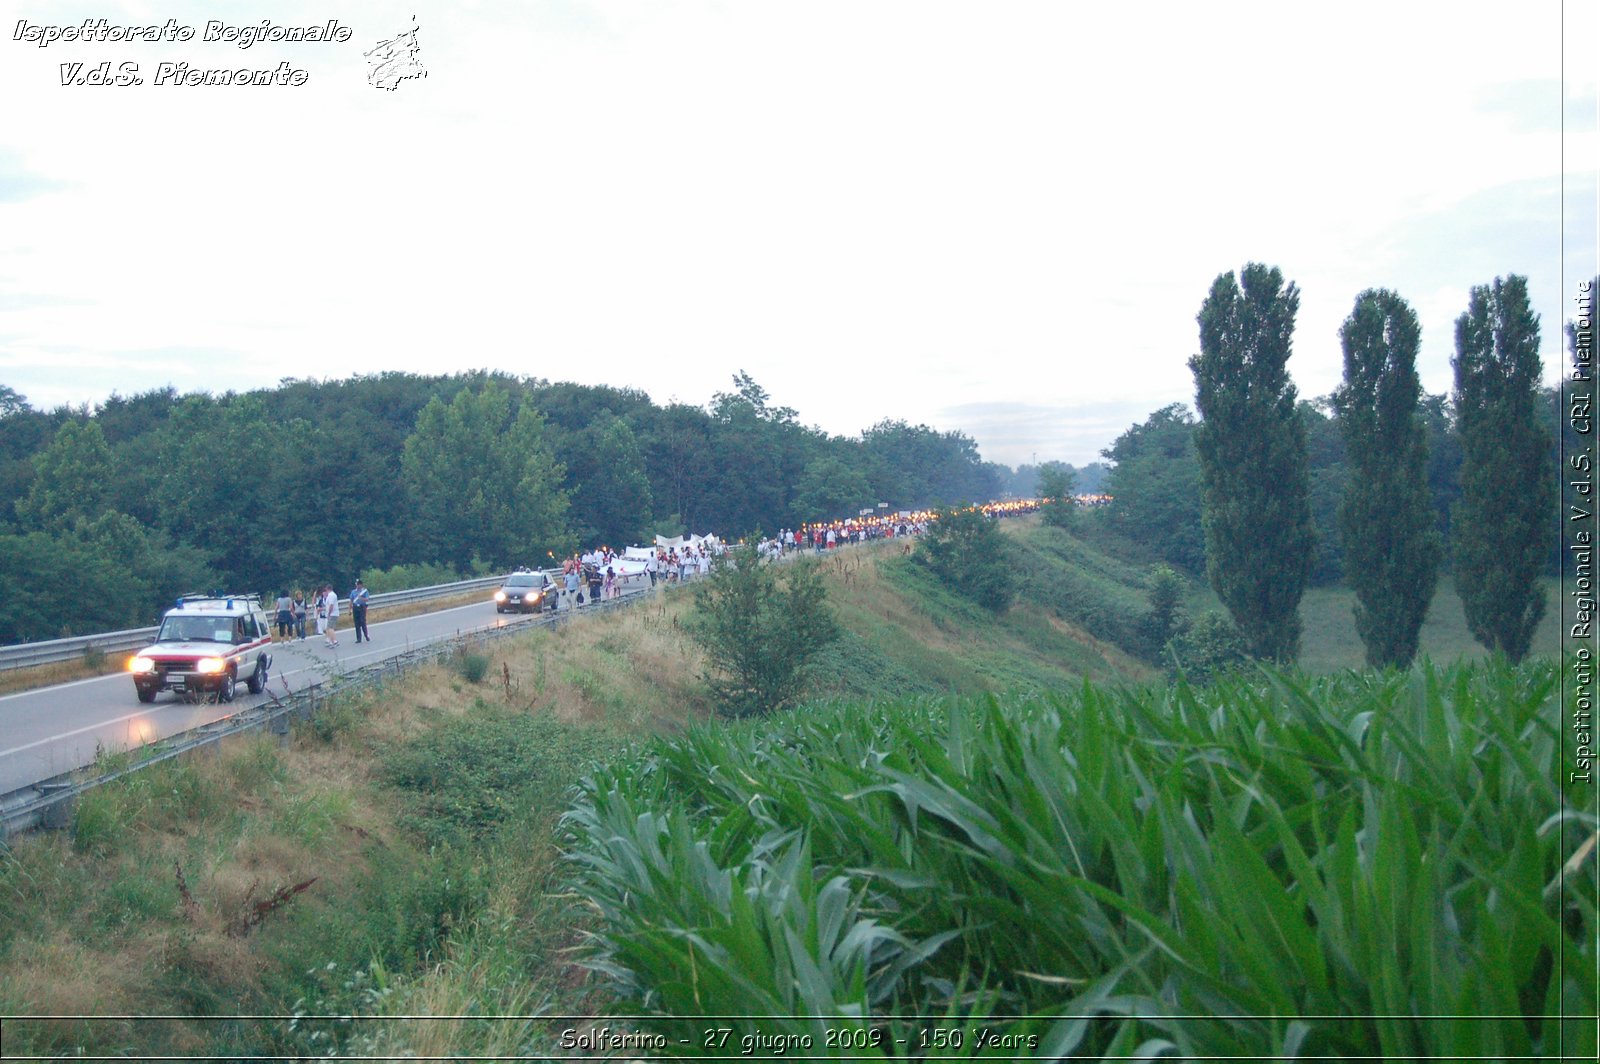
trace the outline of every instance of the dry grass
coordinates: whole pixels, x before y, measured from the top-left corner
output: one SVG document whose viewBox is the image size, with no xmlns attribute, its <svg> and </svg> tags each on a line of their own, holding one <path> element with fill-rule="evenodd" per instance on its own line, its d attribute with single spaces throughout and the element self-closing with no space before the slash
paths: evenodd
<svg viewBox="0 0 1600 1064">
<path fill-rule="evenodd" d="M 64 935 L 48 933 L 17 940 L 12 947 L 11 977 L 22 989 L 22 999 L 31 1015 L 67 1016 L 128 1012 L 141 997 L 142 961 L 134 952 L 104 953 Z"/>
<path fill-rule="evenodd" d="M 118 674 L 125 670 L 127 654 L 109 654 L 93 666 L 83 658 L 0 672 L 0 694 L 11 694 L 101 676 Z"/>
<path fill-rule="evenodd" d="M 683 591 L 661 592 L 628 608 L 575 617 L 555 629 L 542 628 L 489 645 L 483 651 L 492 659 L 487 679 L 469 693 L 528 712 L 550 712 L 563 721 L 613 724 L 631 730 L 653 727 L 671 727 L 708 715 L 711 707 L 697 678 L 704 664 L 703 654 L 683 630 L 682 619 L 692 607 L 692 597 Z M 461 697 L 468 686 L 445 669 L 442 675 L 407 681 L 404 699 L 419 698 L 436 706 Z"/>
</svg>

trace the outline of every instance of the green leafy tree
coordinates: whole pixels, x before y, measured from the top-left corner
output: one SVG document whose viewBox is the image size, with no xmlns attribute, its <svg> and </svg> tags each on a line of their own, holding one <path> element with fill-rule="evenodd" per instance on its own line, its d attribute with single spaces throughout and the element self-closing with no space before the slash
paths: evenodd
<svg viewBox="0 0 1600 1064">
<path fill-rule="evenodd" d="M 1516 662 L 1525 656 L 1546 604 L 1537 580 L 1544 560 L 1550 503 L 1547 493 L 1555 490 L 1548 462 L 1551 444 L 1540 417 L 1539 390 L 1541 371 L 1539 318 L 1530 305 L 1525 277 L 1514 275 L 1472 289 L 1468 309 L 1456 322 L 1455 409 L 1463 456 L 1460 497 L 1452 520 L 1454 573 L 1470 631 L 1480 643 Z"/>
<path fill-rule="evenodd" d="M 824 454 L 809 462 L 801 476 L 792 506 L 796 524 L 832 519 L 857 514 L 860 509 L 873 505 L 871 484 L 866 473 L 836 455 Z"/>
<path fill-rule="evenodd" d="M 642 442 L 656 507 L 678 517 L 663 534 L 676 536 L 688 529 L 707 531 L 712 529 L 710 518 L 713 506 L 709 498 L 719 464 L 711 437 L 714 430 L 712 419 L 703 409 L 679 403 L 670 405 L 661 411 L 655 422 L 655 435 Z"/>
<path fill-rule="evenodd" d="M 1192 574 L 1204 572 L 1205 550 L 1200 508 L 1200 469 L 1194 445 L 1195 423 L 1191 412 L 1182 404 L 1172 404 L 1152 413 L 1144 422 L 1128 428 L 1102 455 L 1112 463 L 1106 490 L 1114 497 L 1105 519 L 1119 534 L 1154 551 L 1170 563 Z"/>
<path fill-rule="evenodd" d="M 269 410 L 263 397 L 253 394 L 216 400 L 204 395 L 186 397 L 159 428 L 146 475 L 159 476 L 149 487 L 156 501 L 156 522 L 176 540 L 202 548 L 228 590 L 259 591 L 280 579 L 279 543 L 258 531 L 266 514 L 282 514 L 296 497 L 273 458 L 289 452 L 293 435 Z"/>
<path fill-rule="evenodd" d="M 1075 524 L 1076 510 L 1076 477 L 1073 468 L 1060 462 L 1047 462 L 1038 469 L 1037 486 L 1039 497 L 1046 500 L 1041 509 L 1042 520 L 1045 524 L 1064 529 L 1070 528 Z"/>
<path fill-rule="evenodd" d="M 114 456 L 97 421 L 72 419 L 62 424 L 50 446 L 33 457 L 35 474 L 26 498 L 17 503 L 18 517 L 29 527 L 53 533 L 65 531 L 81 520 L 98 518 L 105 511 L 117 480 Z"/>
<path fill-rule="evenodd" d="M 101 551 L 85 548 L 75 537 L 33 532 L 22 535 L 0 535 L 0 643 L 16 643 L 128 628 L 129 607 L 114 590 L 126 585 L 126 573 L 116 560 Z"/>
<path fill-rule="evenodd" d="M 26 397 L 8 386 L 0 384 L 0 419 L 28 411 L 29 407 Z"/>
<path fill-rule="evenodd" d="M 900 420 L 883 420 L 861 434 L 870 467 L 878 476 L 873 493 L 896 509 L 918 509 L 989 501 L 999 495 L 1000 483 L 994 468 L 981 461 L 975 441 L 960 432 L 939 432 L 925 425 L 911 426 Z"/>
<path fill-rule="evenodd" d="M 420 538 L 431 559 L 467 569 L 476 555 L 503 566 L 545 558 L 547 553 L 565 554 L 571 542 L 566 522 L 569 502 L 563 483 L 564 471 L 545 441 L 545 425 L 539 413 L 527 404 L 514 413 L 511 394 L 492 380 L 477 390 L 462 390 L 447 404 L 436 397 L 419 413 L 414 431 L 406 440 L 401 462 L 406 487 L 410 494 Z"/>
<path fill-rule="evenodd" d="M 625 420 L 613 416 L 596 432 L 593 450 L 594 475 L 584 483 L 576 501 L 591 524 L 595 541 L 620 548 L 642 541 L 653 522 L 651 515 L 653 500 L 643 455 L 636 435 Z"/>
<path fill-rule="evenodd" d="M 1186 627 L 1187 621 L 1182 606 L 1183 578 L 1169 565 L 1161 564 L 1152 568 L 1147 592 L 1148 606 L 1145 626 L 1149 650 L 1158 657 L 1171 641 Z"/>
<path fill-rule="evenodd" d="M 710 577 L 696 587 L 696 608 L 688 628 L 706 652 L 709 666 L 705 679 L 722 714 L 740 717 L 769 713 L 792 705 L 803 693 L 817 654 L 840 635 L 817 563 L 806 561 L 778 566 L 763 559 L 753 543 L 728 550 L 714 565 Z"/>
<path fill-rule="evenodd" d="M 1337 413 L 1330 398 L 1297 402 L 1297 411 L 1304 427 L 1307 441 L 1309 497 L 1315 543 L 1308 580 L 1310 586 L 1331 586 L 1341 583 L 1344 573 L 1344 551 L 1338 523 L 1338 513 L 1348 482 L 1345 448 Z"/>
<path fill-rule="evenodd" d="M 974 507 L 942 511 L 919 540 L 916 558 L 936 572 L 950 586 L 971 600 L 996 613 L 1005 612 L 1016 598 L 1019 589 L 1013 550 L 994 520 Z"/>
<path fill-rule="evenodd" d="M 1405 300 L 1387 289 L 1361 292 L 1340 333 L 1344 357 L 1344 383 L 1333 397 L 1346 447 L 1349 483 L 1339 512 L 1346 578 L 1356 594 L 1355 623 L 1372 667 L 1407 667 L 1417 652 L 1420 629 L 1434 594 L 1440 549 L 1427 482 L 1428 459 L 1425 428 L 1420 411 L 1421 385 L 1414 365 L 1421 335 L 1417 317 Z"/>
<path fill-rule="evenodd" d="M 91 555 L 108 559 L 121 573 L 110 596 L 120 611 L 117 627 L 124 628 L 154 624 L 178 594 L 211 590 L 223 583 L 210 565 L 204 551 L 186 544 L 174 543 L 165 531 L 149 528 L 128 514 L 109 512 L 92 521 L 80 521 L 71 535 L 79 549 Z"/>
<path fill-rule="evenodd" d="M 1192 683 L 1208 683 L 1243 667 L 1249 662 L 1250 650 L 1243 634 L 1227 615 L 1213 610 L 1202 614 L 1180 632 L 1168 646 L 1174 674 L 1180 673 Z"/>
<path fill-rule="evenodd" d="M 735 391 L 715 393 L 710 408 L 709 432 L 714 459 L 709 471 L 712 477 L 711 507 L 705 517 L 717 527 L 727 530 L 746 530 L 777 527 L 791 511 L 792 491 L 820 436 L 798 424 L 793 408 L 773 406 L 767 392 L 743 371 L 734 376 Z"/>
<path fill-rule="evenodd" d="M 1207 574 L 1255 656 L 1291 662 L 1298 653 L 1301 627 L 1298 610 L 1310 570 L 1314 540 L 1310 515 L 1305 430 L 1296 409 L 1296 391 L 1286 371 L 1300 293 L 1277 269 L 1249 263 L 1237 281 L 1231 272 L 1217 276 L 1198 316 L 1201 351 L 1189 362 L 1197 384 L 1197 405 L 1203 419 L 1194 436 L 1200 462 Z"/>
</svg>

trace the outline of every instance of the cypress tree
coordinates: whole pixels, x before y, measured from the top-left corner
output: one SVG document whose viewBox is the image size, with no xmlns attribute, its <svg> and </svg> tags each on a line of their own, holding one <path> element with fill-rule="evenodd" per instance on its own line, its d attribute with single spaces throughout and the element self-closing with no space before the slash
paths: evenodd
<svg viewBox="0 0 1600 1064">
<path fill-rule="evenodd" d="M 1472 289 L 1468 310 L 1456 321 L 1455 408 L 1463 458 L 1460 474 L 1461 493 L 1452 520 L 1454 574 L 1470 631 L 1480 643 L 1516 662 L 1525 657 L 1546 604 L 1537 579 L 1545 553 L 1551 483 L 1547 460 L 1551 444 L 1540 418 L 1539 318 L 1530 305 L 1525 277 L 1513 275 Z"/>
<path fill-rule="evenodd" d="M 1311 566 L 1313 542 L 1305 429 L 1296 411 L 1296 391 L 1286 371 L 1299 293 L 1277 269 L 1249 263 L 1237 282 L 1232 272 L 1217 276 L 1198 316 L 1201 351 L 1189 363 L 1197 384 L 1197 406 L 1203 418 L 1194 435 L 1201 469 L 1202 517 L 1209 579 L 1256 657 L 1291 662 L 1298 652 L 1301 626 L 1297 611 Z"/>
<path fill-rule="evenodd" d="M 1428 452 L 1420 408 L 1421 386 L 1415 365 L 1421 332 L 1416 315 L 1404 299 L 1387 289 L 1361 292 L 1340 331 L 1344 360 L 1344 383 L 1332 397 L 1345 443 L 1349 477 L 1339 516 L 1347 579 L 1356 593 L 1355 624 L 1366 649 L 1366 662 L 1373 667 L 1407 667 L 1417 652 L 1419 632 L 1436 587 L 1439 545 L 1427 480 Z"/>
</svg>

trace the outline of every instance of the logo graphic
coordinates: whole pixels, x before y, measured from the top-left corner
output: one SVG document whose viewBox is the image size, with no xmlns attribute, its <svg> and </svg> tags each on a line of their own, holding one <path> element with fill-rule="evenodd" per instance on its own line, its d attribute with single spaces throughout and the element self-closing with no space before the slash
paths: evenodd
<svg viewBox="0 0 1600 1064">
<path fill-rule="evenodd" d="M 367 78 L 369 83 L 376 88 L 394 91 L 403 80 L 427 78 L 427 71 L 418 57 L 419 47 L 417 38 L 419 30 L 414 14 L 412 20 L 414 24 L 409 30 L 389 39 L 381 41 L 371 50 L 365 52 L 369 67 Z"/>
</svg>

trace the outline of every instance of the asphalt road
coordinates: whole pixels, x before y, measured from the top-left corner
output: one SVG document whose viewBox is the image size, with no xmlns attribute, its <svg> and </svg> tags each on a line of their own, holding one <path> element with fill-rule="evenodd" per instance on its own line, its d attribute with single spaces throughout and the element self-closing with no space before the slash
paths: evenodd
<svg viewBox="0 0 1600 1064">
<path fill-rule="evenodd" d="M 275 644 L 267 694 L 251 695 L 241 680 L 234 703 L 187 702 L 179 695 L 164 691 L 152 704 L 139 704 L 131 677 L 124 672 L 0 697 L 0 795 L 94 763 L 98 751 L 120 752 L 219 720 L 257 703 L 363 667 L 434 642 L 469 633 L 531 622 L 539 615 L 497 614 L 492 601 L 485 602 L 369 625 L 373 641 L 356 644 L 348 615 L 340 615 L 339 647 L 330 649 L 311 631 L 306 639 Z"/>
</svg>

